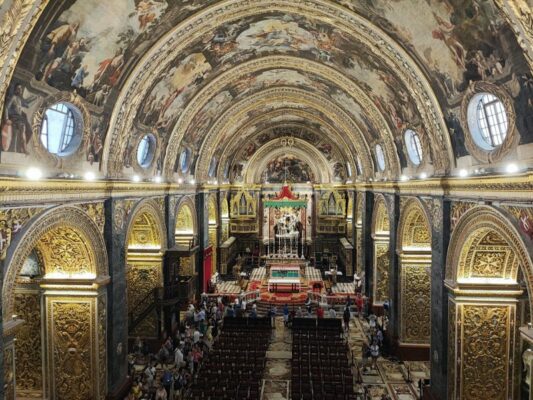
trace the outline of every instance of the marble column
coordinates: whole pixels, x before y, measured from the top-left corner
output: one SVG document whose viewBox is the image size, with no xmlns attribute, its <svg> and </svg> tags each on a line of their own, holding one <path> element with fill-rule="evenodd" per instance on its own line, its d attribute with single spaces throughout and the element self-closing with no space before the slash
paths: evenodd
<svg viewBox="0 0 533 400">
<path fill-rule="evenodd" d="M 361 230 L 362 236 L 362 249 L 361 260 L 365 274 L 364 288 L 367 296 L 371 296 L 373 292 L 373 287 L 375 283 L 373 281 L 373 257 L 374 249 L 373 240 L 371 236 L 372 230 L 372 217 L 374 205 L 374 194 L 371 192 L 358 192 L 358 195 L 364 196 L 362 215 L 362 226 Z"/>
<path fill-rule="evenodd" d="M 448 294 L 444 284 L 447 252 L 450 236 L 450 202 L 441 197 L 422 199 L 430 214 L 432 259 L 431 270 L 431 335 L 430 354 L 431 376 L 431 391 L 438 399 L 447 399 L 448 353 Z"/>
<path fill-rule="evenodd" d="M 105 203 L 105 227 L 104 234 L 108 255 L 110 283 L 107 287 L 108 333 L 108 391 L 111 398 L 118 398 L 128 381 L 128 364 L 127 360 L 128 346 L 128 312 L 126 292 L 127 288 L 126 281 L 126 254 L 127 216 L 131 207 L 130 200 L 114 199 L 108 199 Z"/>
<path fill-rule="evenodd" d="M 400 329 L 399 322 L 399 307 L 400 303 L 399 299 L 400 277 L 400 272 L 398 258 L 396 251 L 397 243 L 397 234 L 399 219 L 400 208 L 398 195 L 384 194 L 389 214 L 390 227 L 389 232 L 389 318 L 389 332 L 392 336 L 393 340 L 398 341 Z"/>
</svg>

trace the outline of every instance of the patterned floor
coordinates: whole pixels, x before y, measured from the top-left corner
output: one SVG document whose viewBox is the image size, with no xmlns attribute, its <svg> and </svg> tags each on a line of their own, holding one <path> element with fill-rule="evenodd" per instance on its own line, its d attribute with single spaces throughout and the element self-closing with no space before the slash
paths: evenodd
<svg viewBox="0 0 533 400">
<path fill-rule="evenodd" d="M 367 340 L 365 332 L 369 329 L 367 322 L 356 318 L 351 319 L 349 337 L 348 341 L 350 349 L 361 374 L 363 383 L 356 388 L 362 394 L 366 388 L 369 400 L 380 400 L 383 393 L 395 400 L 412 400 L 419 399 L 418 384 L 418 379 L 428 379 L 430 375 L 429 362 L 412 361 L 400 362 L 394 362 L 381 358 L 377 361 L 377 369 L 371 369 L 369 364 L 364 368 L 362 357 L 362 345 Z M 411 373 L 410 378 L 412 382 L 406 382 L 408 378 L 408 367 Z"/>
<path fill-rule="evenodd" d="M 251 273 L 250 280 L 251 281 L 262 281 L 266 274 L 266 270 L 265 267 L 257 267 L 259 268 L 254 268 Z"/>
<path fill-rule="evenodd" d="M 348 341 L 351 352 L 355 362 L 362 374 L 363 383 L 355 386 L 356 391 L 362 399 L 366 389 L 368 400 L 381 400 L 381 395 L 386 394 L 394 400 L 415 400 L 419 399 L 417 383 L 419 379 L 429 378 L 429 362 L 411 362 L 399 363 L 380 358 L 377 364 L 377 369 L 368 368 L 362 373 L 362 361 L 361 352 L 362 344 L 366 340 L 365 333 L 368 328 L 367 323 L 357 319 L 351 319 Z M 282 400 L 289 399 L 291 373 L 290 366 L 291 349 L 290 344 L 292 339 L 290 331 L 283 326 L 282 317 L 277 317 L 276 322 L 276 327 L 273 331 L 272 340 L 267 355 L 267 365 L 263 379 L 261 400 Z M 410 367 L 412 383 L 406 382 L 407 376 L 407 366 Z"/>
<path fill-rule="evenodd" d="M 237 294 L 241 292 L 241 289 L 239 285 L 238 285 L 236 281 L 225 281 L 227 282 L 222 282 L 217 284 L 217 290 L 219 293 L 230 294 Z"/>
</svg>

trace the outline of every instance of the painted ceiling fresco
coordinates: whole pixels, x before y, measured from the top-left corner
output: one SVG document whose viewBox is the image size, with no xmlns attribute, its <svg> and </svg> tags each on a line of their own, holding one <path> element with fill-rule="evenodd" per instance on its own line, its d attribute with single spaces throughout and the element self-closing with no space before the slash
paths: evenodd
<svg viewBox="0 0 533 400">
<path fill-rule="evenodd" d="M 221 175 L 223 180 L 228 180 L 231 182 L 241 182 L 243 178 L 242 174 L 251 158 L 265 145 L 277 139 L 280 140 L 280 146 L 290 138 L 298 138 L 303 140 L 316 147 L 325 158 L 334 172 L 334 180 L 342 181 L 346 179 L 347 175 L 346 160 L 347 155 L 342 153 L 330 132 L 329 135 L 324 134 L 318 124 L 312 124 L 312 127 L 308 126 L 299 125 L 294 124 L 288 126 L 268 127 L 260 128 L 256 125 L 247 129 L 254 134 L 243 134 L 237 149 L 232 149 L 226 152 L 234 156 L 228 159 L 224 162 L 224 168 Z"/>
<path fill-rule="evenodd" d="M 309 182 L 313 183 L 315 181 L 315 177 L 310 167 L 306 162 L 291 154 L 278 156 L 268 161 L 265 169 L 262 174 L 262 181 L 265 183 L 305 183 Z"/>
<path fill-rule="evenodd" d="M 5 104 L 20 104 L 19 110 L 2 118 L 2 130 L 9 139 L 3 141 L 1 152 L 35 155 L 30 142 L 34 133 L 33 119 L 44 99 L 66 91 L 82 97 L 90 114 L 90 136 L 83 139 L 83 151 L 71 157 L 76 158 L 59 166 L 101 162 L 111 115 L 122 106 L 115 104 L 120 92 L 144 55 L 167 33 L 189 17 L 214 4 L 216 0 L 125 0 L 106 2 L 95 0 L 59 1 L 45 10 L 20 59 Z M 142 99 L 122 159 L 127 167 L 132 163 L 135 147 L 142 135 L 150 131 L 158 137 L 160 152 L 155 163 L 160 171 L 171 135 L 177 128 L 184 113 L 202 91 L 210 88 L 221 75 L 244 63 L 273 55 L 291 56 L 325 65 L 353 82 L 362 90 L 394 136 L 399 160 L 403 166 L 405 161 L 401 144 L 403 131 L 412 127 L 425 137 L 425 120 L 409 85 L 379 53 L 379 45 L 364 42 L 329 21 L 288 13 L 265 11 L 229 23 L 218 17 L 210 32 L 197 37 L 156 77 L 147 92 L 138 94 Z M 513 97 L 521 143 L 533 142 L 533 78 L 513 33 L 491 1 L 475 0 L 375 0 L 371 1 L 337 0 L 338 4 L 363 17 L 383 30 L 413 58 L 431 84 L 441 106 L 456 156 L 467 155 L 463 129 L 458 117 L 461 100 L 472 82 L 483 80 L 503 85 Z M 357 96 L 323 76 L 296 68 L 270 66 L 250 73 L 232 76 L 231 82 L 209 94 L 209 98 L 186 127 L 181 143 L 175 170 L 190 173 L 194 171 L 199 152 L 214 124 L 237 103 L 247 97 L 273 87 L 294 87 L 314 93 L 338 105 L 351 116 L 363 134 L 368 147 L 383 141 L 384 132 Z M 219 174 L 219 161 L 224 157 L 221 150 L 207 149 L 214 154 L 209 175 Z M 276 109 L 272 104 L 272 110 L 262 108 L 250 111 L 245 121 Z M 217 132 L 219 144 L 228 142 L 233 132 Z M 250 135 L 264 126 L 249 126 Z M 13 161 L 24 163 L 27 158 L 21 157 Z"/>
</svg>

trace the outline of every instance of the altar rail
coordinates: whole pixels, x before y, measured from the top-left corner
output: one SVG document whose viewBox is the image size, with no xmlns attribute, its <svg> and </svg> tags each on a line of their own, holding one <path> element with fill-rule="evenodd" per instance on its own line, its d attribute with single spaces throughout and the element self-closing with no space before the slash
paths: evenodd
<svg viewBox="0 0 533 400">
<path fill-rule="evenodd" d="M 345 303 L 346 299 L 346 297 L 338 296 L 329 296 L 325 294 L 315 293 L 317 292 L 308 291 L 307 294 L 310 299 L 312 303 L 314 303 L 318 305 L 323 305 L 327 304 L 329 306 L 334 306 L 336 305 Z"/>
</svg>

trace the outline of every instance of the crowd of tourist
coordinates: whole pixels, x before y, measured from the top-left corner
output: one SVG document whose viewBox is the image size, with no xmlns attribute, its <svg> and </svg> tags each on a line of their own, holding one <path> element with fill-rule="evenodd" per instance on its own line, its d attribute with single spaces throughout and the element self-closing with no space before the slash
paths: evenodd
<svg viewBox="0 0 533 400">
<path fill-rule="evenodd" d="M 243 310 L 241 302 L 229 304 L 221 298 L 209 301 L 205 298 L 198 306 L 190 304 L 183 320 L 174 334 L 167 336 L 164 342 L 156 353 L 151 353 L 145 341 L 137 338 L 133 347 L 133 352 L 130 356 L 130 375 L 134 381 L 126 400 L 180 400 L 191 385 L 221 328 L 224 317 L 241 315 Z"/>
</svg>

